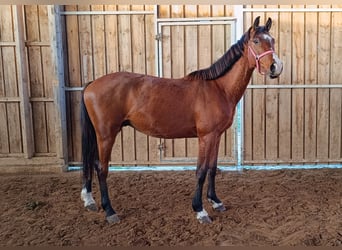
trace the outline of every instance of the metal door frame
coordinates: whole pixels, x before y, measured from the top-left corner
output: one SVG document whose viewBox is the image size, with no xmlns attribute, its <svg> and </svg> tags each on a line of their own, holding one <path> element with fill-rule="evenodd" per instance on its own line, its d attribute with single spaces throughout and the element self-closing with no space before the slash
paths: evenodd
<svg viewBox="0 0 342 250">
<path fill-rule="evenodd" d="M 164 18 L 156 19 L 155 27 L 156 51 L 156 73 L 158 77 L 163 77 L 163 62 L 162 29 L 166 26 L 170 27 L 175 26 L 184 26 L 215 25 L 231 25 L 231 36 L 232 40 L 230 45 L 233 45 L 237 40 L 237 32 L 236 28 L 237 24 L 237 18 L 233 17 L 208 17 L 206 18 Z M 240 145 L 238 136 L 240 128 L 237 124 L 242 124 L 236 119 L 241 119 L 242 116 L 235 115 L 232 127 L 229 129 L 233 129 L 233 140 L 234 144 L 233 149 L 233 158 L 224 157 L 219 158 L 218 161 L 219 164 L 228 165 L 228 164 L 237 166 L 239 162 L 241 151 L 237 146 Z M 161 138 L 161 143 L 159 148 L 160 152 L 160 163 L 163 164 L 178 164 L 176 163 L 185 164 L 183 163 L 194 165 L 192 164 L 196 164 L 197 157 L 184 157 L 179 158 L 177 157 L 163 157 L 164 152 L 165 148 L 164 147 Z"/>
</svg>

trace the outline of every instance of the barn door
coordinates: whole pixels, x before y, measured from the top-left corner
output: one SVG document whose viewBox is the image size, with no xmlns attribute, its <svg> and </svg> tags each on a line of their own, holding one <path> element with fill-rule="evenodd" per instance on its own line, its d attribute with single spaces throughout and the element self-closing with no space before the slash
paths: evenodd
<svg viewBox="0 0 342 250">
<path fill-rule="evenodd" d="M 235 41 L 235 20 L 227 18 L 186 19 L 184 19 L 170 19 L 158 22 L 158 35 L 157 33 L 158 44 L 159 76 L 176 78 L 181 77 L 195 70 L 208 67 L 225 53 Z M 180 164 L 196 164 L 198 149 L 198 143 L 197 138 L 185 139 L 165 139 L 161 140 L 160 151 L 161 163 Z M 235 121 L 233 126 L 222 135 L 220 144 L 219 159 L 219 164 L 232 164 L 236 163 L 235 150 Z"/>
</svg>

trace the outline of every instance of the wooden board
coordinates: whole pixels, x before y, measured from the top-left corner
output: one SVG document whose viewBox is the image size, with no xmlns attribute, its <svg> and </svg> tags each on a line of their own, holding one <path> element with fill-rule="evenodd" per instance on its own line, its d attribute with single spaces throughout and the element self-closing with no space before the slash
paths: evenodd
<svg viewBox="0 0 342 250">
<path fill-rule="evenodd" d="M 252 110 L 253 114 L 252 121 L 253 132 L 252 136 L 253 152 L 253 160 L 265 160 L 265 125 L 266 127 L 265 120 L 265 89 L 253 89 L 252 93 L 253 93 L 252 107 L 254 108 Z M 261 85 L 265 84 L 265 76 L 261 75 L 255 70 L 252 76 L 252 85 Z M 257 16 L 260 16 L 260 24 L 265 24 L 265 15 L 258 13 L 252 13 L 252 23 L 248 26 L 250 27 L 254 21 Z M 264 6 L 252 6 L 256 8 L 260 8 Z"/>
<path fill-rule="evenodd" d="M 94 79 L 96 79 L 106 74 L 106 52 L 107 52 L 105 48 L 105 31 L 104 18 L 106 18 L 102 15 L 92 15 L 94 16 L 91 16 L 92 33 L 91 31 L 92 36 L 93 46 L 92 50 L 93 56 L 94 74 Z M 91 8 L 92 11 L 103 11 L 104 9 L 102 5 L 92 5 Z"/>
<path fill-rule="evenodd" d="M 78 16 L 69 15 L 65 17 L 66 23 L 67 48 L 68 72 L 69 83 L 68 81 L 65 86 L 71 87 L 75 87 L 80 86 L 82 81 L 81 78 L 81 71 L 80 50 L 79 37 Z M 77 6 L 71 6 L 69 5 L 65 7 L 65 11 L 77 11 Z M 69 133 L 68 137 L 72 136 Z"/>
<path fill-rule="evenodd" d="M 278 158 L 286 162 L 291 160 L 291 129 L 292 131 L 291 124 L 292 89 L 279 89 L 279 118 L 278 141 L 279 139 L 278 148 Z M 292 28 L 291 23 L 292 17 L 291 13 L 284 12 L 279 14 L 279 34 L 277 43 L 279 48 L 279 56 L 283 63 L 283 71 L 279 78 L 279 84 L 292 84 L 291 68 L 292 48 L 292 43 L 289 41 L 292 36 Z M 284 6 L 284 8 L 289 8 L 292 6 Z"/>
<path fill-rule="evenodd" d="M 184 27 L 185 29 L 185 57 L 184 59 L 185 75 L 190 73 L 198 69 L 198 31 L 198 27 L 194 25 L 195 26 L 188 26 Z M 195 158 L 198 154 L 198 138 L 188 138 L 184 141 L 186 141 L 186 157 L 190 157 Z M 197 5 L 186 5 L 185 8 L 185 18 L 193 18 L 197 16 Z"/>
<path fill-rule="evenodd" d="M 330 89 L 330 127 L 329 125 L 330 134 L 329 157 L 332 159 L 339 159 L 341 162 L 342 154 L 342 141 L 342 112 L 341 114 L 342 107 L 342 89 Z M 332 13 L 332 26 L 335 29 L 332 29 L 331 40 L 332 51 L 331 52 L 331 84 L 342 83 L 342 69 L 341 71 L 342 59 L 341 57 L 342 53 L 342 45 L 340 41 L 342 40 L 342 13 Z"/>
<path fill-rule="evenodd" d="M 317 73 L 317 82 L 323 84 L 329 84 L 330 66 L 330 57 L 331 51 L 330 42 L 331 32 L 330 27 L 331 13 L 318 13 L 318 49 L 317 54 L 318 58 Z M 329 137 L 329 89 L 318 89 L 317 92 L 317 145 L 317 158 L 325 162 L 329 157 Z M 329 6 L 320 6 L 322 8 Z"/>
<path fill-rule="evenodd" d="M 252 107 L 253 97 L 253 90 L 251 89 L 247 89 L 244 95 L 243 100 L 243 108 L 244 106 L 243 113 L 243 138 L 242 137 L 243 145 L 243 162 L 250 161 L 254 160 L 253 159 L 253 121 L 252 123 L 253 115 Z M 244 15 L 244 26 L 243 31 L 248 30 L 248 29 L 253 21 L 252 18 L 252 14 L 248 12 L 247 11 Z M 246 7 L 251 7 L 247 5 Z"/>
<path fill-rule="evenodd" d="M 146 72 L 147 74 L 157 76 L 156 67 L 156 62 L 157 56 L 155 53 L 155 44 L 154 15 L 146 15 L 145 18 L 145 29 L 146 49 L 145 47 L 146 55 L 145 54 L 146 62 Z M 159 146 L 161 142 L 160 138 L 148 137 L 148 161 L 152 163 L 156 163 L 160 162 L 160 153 Z M 150 11 L 154 10 L 155 6 L 151 6 L 147 5 L 149 6 L 145 6 L 145 10 L 149 10 Z"/>
<path fill-rule="evenodd" d="M 279 122 L 278 124 L 279 116 L 279 109 L 278 105 L 279 101 L 279 89 L 266 89 L 265 92 L 265 158 L 268 160 L 277 160 L 278 158 L 279 139 L 278 138 L 279 130 L 278 132 Z M 275 12 L 268 12 L 265 18 L 265 22 L 268 18 L 272 18 L 272 25 L 270 33 L 274 38 L 277 41 L 275 45 L 275 51 L 279 56 L 279 51 L 278 47 L 279 43 L 279 13 Z M 265 82 L 266 85 L 278 85 L 278 79 L 271 79 L 268 77 L 266 77 Z M 277 8 L 277 6 L 272 5 L 268 5 L 267 8 Z"/>
<path fill-rule="evenodd" d="M 313 162 L 316 158 L 317 139 L 317 111 L 317 89 L 305 89 L 304 96 L 304 158 L 309 161 Z M 305 16 L 305 59 L 305 76 L 304 80 L 305 84 L 312 85 L 317 84 L 317 23 L 317 13 L 306 13 Z M 306 6 L 309 8 L 315 7 L 317 6 Z"/>
<path fill-rule="evenodd" d="M 12 103 L 6 103 L 7 120 L 9 149 L 10 153 L 23 153 L 23 146 L 21 128 L 21 123 L 20 110 L 19 103 L 14 102 Z M 1 49 L 3 58 L 6 58 L 6 63 L 4 66 L 4 73 L 3 71 L 5 82 L 5 96 L 10 97 L 19 97 L 16 64 L 16 60 L 15 49 L 12 47 L 5 47 Z"/>
<path fill-rule="evenodd" d="M 137 73 L 146 74 L 146 64 L 141 62 L 146 62 L 146 52 L 145 54 L 146 46 L 145 21 L 145 15 L 131 15 L 132 29 L 131 33 L 132 35 L 132 71 Z M 135 139 L 134 137 L 135 143 L 135 160 L 139 162 L 147 162 L 149 153 L 148 152 L 148 137 L 140 132 L 135 130 Z M 144 6 L 140 5 L 138 6 L 132 6 L 132 10 L 144 10 Z"/>
<path fill-rule="evenodd" d="M 185 26 L 171 26 L 171 44 L 172 48 L 171 61 L 172 65 L 171 72 L 171 78 L 180 78 L 184 76 L 186 72 L 185 71 L 185 64 L 184 60 L 185 50 L 184 46 L 185 42 Z M 172 142 L 172 157 L 186 157 L 186 139 L 176 139 L 172 140 L 165 140 Z M 183 6 L 174 5 L 171 9 L 172 9 L 172 17 L 176 18 L 184 16 Z"/>
<path fill-rule="evenodd" d="M 305 18 L 304 13 L 293 13 L 292 16 L 294 23 L 293 22 L 292 51 L 292 78 L 293 84 L 303 84 L 304 82 L 305 67 L 304 58 L 305 50 L 304 46 L 305 22 L 304 24 Z M 304 89 L 293 89 L 292 92 L 292 159 L 297 160 L 303 160 L 304 156 L 304 93 Z M 305 7 L 303 6 L 296 6 L 299 7 Z"/>
<path fill-rule="evenodd" d="M 0 7 L 0 42 L 13 42 L 14 39 L 13 34 L 13 23 L 11 18 L 12 10 L 10 5 Z M 8 155 L 10 153 L 9 140 L 8 116 L 7 109 L 7 104 L 4 102 L 0 102 L 0 139 L 1 137 L 0 144 L 0 154 Z M 8 79 L 8 68 L 15 65 L 8 65 L 9 61 L 4 62 L 3 58 L 7 55 L 8 48 L 1 47 L 0 50 L 0 98 L 3 97 L 3 98 L 7 96 L 6 92 Z M 3 50 L 6 50 L 4 55 Z M 15 75 L 17 73 L 12 71 Z M 10 69 L 14 70 L 15 68 Z"/>
<path fill-rule="evenodd" d="M 133 30 L 131 16 L 127 15 L 119 15 L 118 18 L 119 47 L 119 53 L 120 71 L 126 71 L 131 72 L 133 71 L 132 44 L 133 44 L 132 37 L 132 28 Z M 130 127 L 123 127 L 122 132 L 123 160 L 129 162 L 134 162 L 136 159 L 135 136 L 135 130 Z M 120 5 L 117 10 L 121 10 L 130 11 L 130 6 L 128 5 Z"/>
</svg>

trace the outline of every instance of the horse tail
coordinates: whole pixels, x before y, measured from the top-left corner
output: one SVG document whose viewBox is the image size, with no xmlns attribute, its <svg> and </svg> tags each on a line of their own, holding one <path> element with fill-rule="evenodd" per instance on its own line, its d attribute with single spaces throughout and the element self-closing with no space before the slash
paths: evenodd
<svg viewBox="0 0 342 250">
<path fill-rule="evenodd" d="M 84 92 L 87 86 L 86 86 L 82 92 L 81 109 L 81 117 L 82 139 L 82 151 L 83 171 L 83 175 L 86 181 L 93 177 L 92 176 L 94 168 L 97 164 L 99 158 L 98 153 L 98 149 L 96 135 L 94 127 L 91 121 L 87 110 L 84 101 Z"/>
</svg>

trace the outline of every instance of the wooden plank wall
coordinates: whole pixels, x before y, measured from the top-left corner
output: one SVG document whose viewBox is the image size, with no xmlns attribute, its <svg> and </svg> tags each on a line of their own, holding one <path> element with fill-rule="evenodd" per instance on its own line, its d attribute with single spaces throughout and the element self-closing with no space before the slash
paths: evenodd
<svg viewBox="0 0 342 250">
<path fill-rule="evenodd" d="M 14 27 L 13 6 L 5 5 L 0 7 L 0 139 L 0 157 L 19 156 L 23 155 L 23 144 L 21 130 L 20 108 L 20 104 L 18 80 L 16 61 L 16 53 Z"/>
<path fill-rule="evenodd" d="M 26 43 L 28 59 L 28 68 L 30 83 L 30 100 L 32 108 L 34 147 L 35 156 L 56 156 L 56 149 L 55 120 L 53 85 L 52 79 L 53 77 L 52 53 L 50 41 L 50 36 L 48 24 L 48 20 L 47 5 L 28 5 L 24 8 L 26 23 Z"/>
<path fill-rule="evenodd" d="M 69 82 L 68 87 L 81 87 L 100 76 L 111 72 L 124 71 L 143 73 L 156 75 L 155 68 L 156 58 L 155 52 L 154 15 L 128 15 L 66 15 L 66 28 L 68 47 Z M 224 53 L 224 47 L 220 44 L 213 43 L 212 48 L 208 48 L 206 43 L 211 40 L 210 32 L 220 32 L 215 30 L 209 32 L 210 27 L 204 27 L 198 30 L 198 34 L 207 39 L 198 45 L 208 52 L 207 54 L 199 53 L 199 58 L 194 58 L 193 51 L 197 50 L 194 42 L 197 38 L 197 27 L 172 27 L 169 31 L 165 30 L 166 34 L 171 31 L 179 36 L 171 36 L 170 45 L 175 46 L 171 57 L 164 60 L 175 60 L 179 58 L 186 58 L 180 63 L 174 63 L 170 67 L 170 76 L 177 77 L 201 67 L 205 67 Z M 146 136 L 126 126 L 117 137 L 112 153 L 111 164 L 161 164 L 159 146 L 162 140 Z M 80 91 L 70 91 L 67 95 L 68 118 L 69 158 L 71 163 L 80 162 L 81 158 L 79 115 Z M 159 9 L 159 18 L 226 16 L 232 16 L 233 10 L 232 6 L 207 6 L 161 5 Z M 181 139 L 179 140 L 165 142 L 166 149 L 172 149 L 165 152 L 172 157 L 193 157 L 197 155 L 197 139 Z M 116 10 L 120 11 L 149 10 L 153 11 L 154 6 L 132 5 L 77 5 L 65 6 L 65 11 L 75 11 Z M 222 156 L 232 155 L 232 134 L 228 133 L 222 141 Z M 227 40 L 221 39 L 221 43 L 226 44 Z M 186 41 L 184 34 L 189 34 Z M 165 63 L 165 69 L 169 66 Z"/>
<path fill-rule="evenodd" d="M 341 163 L 342 153 L 342 88 L 262 89 L 248 89 L 244 99 L 244 164 L 283 163 Z M 25 29 L 25 42 L 28 61 L 29 91 L 29 105 L 32 110 L 32 116 L 28 119 L 33 124 L 33 158 L 41 157 L 39 161 L 25 161 L 25 140 L 22 127 L 23 122 L 21 111 L 20 80 L 18 74 L 14 5 L 1 5 L 0 13 L 0 165 L 8 159 L 22 159 L 20 164 L 41 163 L 46 159 L 56 159 L 56 147 L 55 100 L 52 82 L 53 68 L 51 56 L 52 51 L 49 33 L 47 6 L 30 5 L 24 7 Z M 156 75 L 155 68 L 156 59 L 155 46 L 154 15 L 130 15 L 65 15 L 67 47 L 66 74 L 68 78 L 65 86 L 69 89 L 66 94 L 68 143 L 68 163 L 79 163 L 81 159 L 79 106 L 80 102 L 80 92 L 78 88 L 102 75 L 117 71 L 129 71 Z M 342 18 L 341 12 L 265 12 L 244 12 L 244 31 L 250 26 L 257 15 L 261 15 L 263 23 L 269 15 L 273 18 L 274 22 L 271 32 L 276 37 L 276 49 L 284 64 L 284 72 L 278 80 L 269 80 L 255 73 L 251 85 L 275 84 L 284 85 L 297 85 L 342 84 L 341 62 Z M 163 46 L 173 46 L 173 53 L 163 55 L 165 75 L 176 77 L 181 76 L 193 70 L 206 67 L 224 52 L 230 38 L 225 41 L 216 37 L 230 32 L 219 26 L 164 27 L 164 35 L 171 37 Z M 186 140 L 165 141 L 143 135 L 131 128 L 125 128 L 118 136 L 112 152 L 111 164 L 161 164 L 159 146 L 164 141 L 166 147 L 163 157 L 168 158 L 184 157 L 193 159 L 197 154 L 197 143 L 196 139 Z M 160 18 L 230 16 L 234 16 L 233 6 L 211 5 L 160 5 Z M 154 6 L 146 5 L 67 5 L 64 11 L 129 10 L 144 10 L 153 11 Z M 220 157 L 232 156 L 233 142 L 233 135 L 230 130 L 225 135 L 221 143 Z M 256 8 L 286 8 L 313 7 L 326 8 L 342 6 L 245 6 Z M 181 58 L 181 63 L 174 65 L 170 64 L 170 60 L 177 60 Z"/>
<path fill-rule="evenodd" d="M 341 133 L 342 121 L 341 113 L 342 107 L 342 88 L 332 88 L 267 89 L 249 89 L 245 96 L 244 125 L 244 159 L 246 164 L 281 163 L 341 163 L 342 141 Z M 291 85 L 342 84 L 341 59 L 342 49 L 340 41 L 342 33 L 342 12 L 267 12 L 267 8 L 278 8 L 279 6 L 253 6 L 248 8 L 266 8 L 264 13 L 256 12 L 245 12 L 245 29 L 251 25 L 255 17 L 259 15 L 263 24 L 268 16 L 273 19 L 273 25 L 271 31 L 276 40 L 275 48 L 280 58 L 284 63 L 284 71 L 278 80 L 270 80 L 256 73 L 253 74 L 252 85 L 268 84 Z M 280 6 L 282 8 L 329 8 L 342 6 Z"/>
<path fill-rule="evenodd" d="M 66 15 L 66 26 L 68 54 L 69 76 L 70 82 L 66 85 L 71 88 L 84 86 L 87 83 L 103 75 L 114 72 L 121 71 L 125 71 L 150 74 L 155 75 L 154 15 L 137 14 L 131 15 Z M 159 139 L 148 137 L 129 127 L 125 127 L 118 135 L 112 152 L 111 161 L 112 164 L 152 164 L 159 161 L 159 155 L 158 146 L 160 142 Z M 68 120 L 69 158 L 70 163 L 81 161 L 80 128 L 80 116 L 79 111 L 81 96 L 80 91 L 71 91 L 67 93 Z M 153 11 L 153 6 L 105 5 L 87 5 L 71 6 L 65 6 L 65 11 L 136 11 L 140 10 Z"/>
<path fill-rule="evenodd" d="M 1 171 L 11 172 L 28 170 L 33 166 L 39 171 L 59 171 L 64 162 L 56 158 L 56 136 L 55 107 L 52 83 L 53 73 L 52 56 L 48 21 L 47 6 L 39 6 L 35 5 L 21 6 L 1 5 L 0 10 L 0 163 Z"/>
<path fill-rule="evenodd" d="M 53 105 L 52 92 L 49 77 L 51 77 L 51 66 L 49 42 L 47 22 L 46 6 L 25 6 L 26 26 L 26 44 L 29 63 L 30 93 L 30 100 L 33 112 L 34 138 L 34 144 L 30 147 L 35 147 L 33 151 L 35 156 L 50 154 L 55 152 L 55 142 Z M 1 41 L 4 45 L 1 48 L 1 73 L 0 94 L 2 102 L 0 103 L 2 120 L 1 118 L 0 132 L 1 136 L 0 151 L 2 155 L 15 155 L 23 152 L 21 124 L 19 101 L 15 98 L 19 97 L 18 88 L 18 75 L 15 56 L 16 50 L 15 46 L 9 43 L 14 42 L 12 11 L 12 6 L 3 6 L 0 8 L 1 14 Z"/>
</svg>

